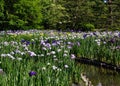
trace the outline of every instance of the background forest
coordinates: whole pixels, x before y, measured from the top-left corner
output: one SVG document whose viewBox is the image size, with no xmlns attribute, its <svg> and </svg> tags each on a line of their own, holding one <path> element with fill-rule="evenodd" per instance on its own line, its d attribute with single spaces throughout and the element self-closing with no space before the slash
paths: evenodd
<svg viewBox="0 0 120 86">
<path fill-rule="evenodd" d="M 9 30 L 7 29 L 16 30 L 20 29 L 18 30 L 25 29 L 23 30 L 32 29 L 48 29 L 67 30 L 72 30 L 79 31 L 77 30 L 86 31 L 93 31 L 97 29 L 98 30 L 120 30 L 120 0 L 77 0 L 0 0 L 0 30 Z"/>
</svg>

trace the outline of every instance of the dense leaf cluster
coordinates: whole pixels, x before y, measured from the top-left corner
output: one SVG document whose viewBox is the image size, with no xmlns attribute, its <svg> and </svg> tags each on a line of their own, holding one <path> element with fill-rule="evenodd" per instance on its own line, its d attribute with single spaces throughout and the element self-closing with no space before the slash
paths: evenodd
<svg viewBox="0 0 120 86">
<path fill-rule="evenodd" d="M 0 0 L 0 30 L 9 29 L 15 30 L 16 29 L 49 29 L 68 30 L 72 29 L 75 30 L 84 30 L 82 31 L 88 30 L 86 31 L 97 29 L 112 29 L 110 30 L 120 29 L 120 5 L 120 1 L 118 0 L 107 0 L 105 3 L 104 0 L 61 0 L 18 0 Z"/>
</svg>

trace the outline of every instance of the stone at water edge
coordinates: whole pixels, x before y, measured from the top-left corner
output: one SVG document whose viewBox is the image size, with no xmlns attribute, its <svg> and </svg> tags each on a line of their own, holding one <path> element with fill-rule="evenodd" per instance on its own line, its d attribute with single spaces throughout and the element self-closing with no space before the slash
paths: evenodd
<svg viewBox="0 0 120 86">
<path fill-rule="evenodd" d="M 87 74 L 81 73 L 81 78 L 84 82 L 86 85 L 87 86 L 93 86 L 90 80 L 89 81 L 89 77 L 88 79 L 86 75 Z"/>
<path fill-rule="evenodd" d="M 97 86 L 102 86 L 102 83 L 99 82 Z"/>
<path fill-rule="evenodd" d="M 70 86 L 82 86 L 80 84 L 76 83 L 72 83 L 72 85 Z"/>
</svg>

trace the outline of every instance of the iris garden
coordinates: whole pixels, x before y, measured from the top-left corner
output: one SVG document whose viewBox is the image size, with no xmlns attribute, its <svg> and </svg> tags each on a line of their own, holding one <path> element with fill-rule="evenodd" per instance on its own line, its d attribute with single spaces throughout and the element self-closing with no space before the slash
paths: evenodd
<svg viewBox="0 0 120 86">
<path fill-rule="evenodd" d="M 0 34 L 0 78 L 1 80 L 0 85 L 3 86 L 69 86 L 73 83 L 76 82 L 80 83 L 82 82 L 80 74 L 81 74 L 82 70 L 77 64 L 75 61 L 76 58 L 86 57 L 87 58 L 100 61 L 104 61 L 108 63 L 114 64 L 118 66 L 120 65 L 120 33 L 119 31 L 109 32 L 80 32 L 64 32 L 53 30 L 31 30 L 27 31 L 1 31 Z"/>
</svg>

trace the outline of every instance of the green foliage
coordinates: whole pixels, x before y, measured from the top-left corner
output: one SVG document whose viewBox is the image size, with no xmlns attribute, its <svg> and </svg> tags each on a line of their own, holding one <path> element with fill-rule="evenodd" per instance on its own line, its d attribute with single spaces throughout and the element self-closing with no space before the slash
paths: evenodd
<svg viewBox="0 0 120 86">
<path fill-rule="evenodd" d="M 87 31 L 91 31 L 96 28 L 95 27 L 93 24 L 87 23 L 89 24 L 85 24 L 84 27 L 84 29 Z"/>
<path fill-rule="evenodd" d="M 26 0 L 21 0 L 20 2 L 14 5 L 15 10 L 15 14 L 19 16 L 18 23 L 19 21 L 21 22 L 17 24 L 19 25 L 17 26 L 29 26 L 27 27 L 31 26 L 33 28 L 41 28 L 39 26 L 42 20 L 41 8 L 42 7 L 38 5 L 40 5 L 40 1 L 36 0 L 32 1 Z"/>
<path fill-rule="evenodd" d="M 0 0 L 0 17 L 1 19 L 4 15 L 3 13 L 4 11 L 4 1 L 2 0 Z"/>
<path fill-rule="evenodd" d="M 43 22 L 44 28 L 49 29 L 55 29 L 59 28 L 58 25 L 61 21 L 64 21 L 64 17 L 67 16 L 67 15 L 65 11 L 65 7 L 61 6 L 63 5 L 57 2 L 53 2 L 48 0 L 46 0 L 42 2 L 43 6 L 42 10 L 43 16 Z"/>
<path fill-rule="evenodd" d="M 0 28 L 3 29 L 7 28 L 12 29 L 43 29 L 44 26 L 44 29 L 61 29 L 65 30 L 70 29 L 79 30 L 80 29 L 82 24 L 88 24 L 86 23 L 94 24 L 95 28 L 99 29 L 103 28 L 101 29 L 111 28 L 109 29 L 116 28 L 120 28 L 120 6 L 119 6 L 120 1 L 116 0 L 111 0 L 112 2 L 111 4 L 107 3 L 104 3 L 103 0 L 62 0 L 33 0 L 35 1 L 31 0 L 0 0 Z"/>
<path fill-rule="evenodd" d="M 43 5 L 39 5 L 41 4 L 40 1 L 36 0 L 32 1 L 33 0 L 21 0 L 13 1 L 15 0 L 11 1 L 6 0 L 2 1 L 4 2 L 4 6 L 1 4 L 0 6 L 4 7 L 0 9 L 1 10 L 5 9 L 3 12 L 5 16 L 4 20 L 3 19 L 2 22 L 3 25 L 3 21 L 7 21 L 6 22 L 6 24 L 8 28 L 13 29 L 24 29 L 37 28 L 41 28 L 42 16 L 41 10 L 42 6 Z M 2 14 L 0 11 L 0 18 Z"/>
<path fill-rule="evenodd" d="M 4 21 L 3 21 L 5 17 L 4 14 L 4 0 L 0 0 L 0 30 L 2 30 L 3 25 Z"/>
</svg>

